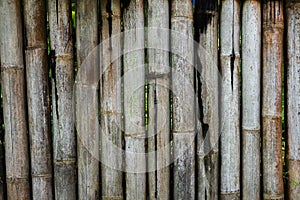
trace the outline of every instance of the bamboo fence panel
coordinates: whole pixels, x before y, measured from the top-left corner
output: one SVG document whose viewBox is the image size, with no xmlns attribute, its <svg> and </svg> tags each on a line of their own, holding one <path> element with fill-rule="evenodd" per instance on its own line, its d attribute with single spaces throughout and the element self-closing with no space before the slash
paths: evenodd
<svg viewBox="0 0 300 200">
<path fill-rule="evenodd" d="M 0 0 L 0 61 L 1 65 L 0 146 L 0 199 L 194 199 L 300 199 L 299 156 L 300 69 L 299 65 L 300 35 L 300 2 L 292 0 L 241 1 L 237 0 L 208 1 L 200 0 L 129 0 L 125 1 L 115 0 L 50 0 L 46 1 L 28 0 L 22 2 L 15 0 Z"/>
</svg>

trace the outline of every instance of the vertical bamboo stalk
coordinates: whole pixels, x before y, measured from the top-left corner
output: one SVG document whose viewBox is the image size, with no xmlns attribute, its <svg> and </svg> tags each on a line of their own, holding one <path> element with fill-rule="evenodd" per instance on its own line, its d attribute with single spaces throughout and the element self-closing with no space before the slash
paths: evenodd
<svg viewBox="0 0 300 200">
<path fill-rule="evenodd" d="M 23 54 L 22 33 L 21 6 L 20 1 L 14 0 L 3 0 L 0 4 L 0 43 L 1 71 L 1 81 L 3 100 L 3 109 L 5 128 L 5 150 L 6 170 L 7 192 L 7 199 L 30 199 L 29 166 L 29 154 L 27 132 L 26 121 L 25 88 Z"/>
<path fill-rule="evenodd" d="M 3 114 L 2 99 L 2 95 L 1 82 L 0 85 L 0 200 L 4 200 L 6 197 L 6 192 L 5 169 L 5 155 L 4 134 L 4 130 L 2 127 L 3 122 L 4 124 L 3 118 Z M 0 64 L 1 62 L 1 57 L 0 59 Z M 0 79 L 1 81 L 1 77 Z"/>
<path fill-rule="evenodd" d="M 115 148 L 122 149 L 122 134 L 121 127 L 122 123 L 121 102 L 121 50 L 120 37 L 116 37 L 121 31 L 121 26 L 120 17 L 121 13 L 120 2 L 119 0 L 103 0 L 101 3 L 102 27 L 101 36 L 101 43 L 102 51 L 101 58 L 102 70 L 100 73 L 101 77 L 100 77 L 102 85 L 101 92 L 101 150 L 101 159 L 104 163 L 101 168 L 101 175 L 102 199 L 106 200 L 115 199 L 123 199 L 122 182 L 122 172 L 119 171 L 122 164 L 122 156 L 118 151 L 114 151 Z"/>
<path fill-rule="evenodd" d="M 287 115 L 288 135 L 287 156 L 289 177 L 288 186 L 287 197 L 292 200 L 293 199 L 300 199 L 300 134 L 299 136 L 300 128 L 299 126 L 300 122 L 300 67 L 300 20 L 300 3 L 290 0 L 286 2 L 287 30 L 287 67 L 286 65 L 287 73 Z"/>
<path fill-rule="evenodd" d="M 76 199 L 76 153 L 74 125 L 73 116 L 74 116 L 73 101 L 73 86 L 74 82 L 73 61 L 72 31 L 71 18 L 71 4 L 70 0 L 64 0 L 60 1 L 50 0 L 48 1 L 49 17 L 51 48 L 52 57 L 53 62 L 51 71 L 52 75 L 51 84 L 52 82 L 52 103 L 53 125 L 53 147 L 54 181 L 55 199 Z"/>
<path fill-rule="evenodd" d="M 157 1 L 153 0 L 148 0 L 148 27 L 147 31 L 148 57 L 148 71 L 147 78 L 149 82 L 149 89 L 148 108 L 149 112 L 148 135 L 148 169 L 150 170 L 149 175 L 149 199 L 170 199 L 170 170 L 169 166 L 170 156 L 170 122 L 169 87 L 170 83 L 169 74 L 170 73 L 169 62 L 169 5 L 167 0 L 161 0 Z"/>
<path fill-rule="evenodd" d="M 243 5 L 242 26 L 242 81 L 242 89 L 243 93 L 242 98 L 242 140 L 242 190 L 243 199 L 260 199 L 260 140 L 260 98 L 261 66 L 261 6 L 260 1 L 254 1 L 246 0 Z"/>
<path fill-rule="evenodd" d="M 146 168 L 145 145 L 145 138 L 144 99 L 145 74 L 144 63 L 144 15 L 143 0 L 132 0 L 125 5 L 123 18 L 124 26 L 124 73 L 124 106 L 125 128 L 125 147 L 126 153 L 125 157 L 126 175 L 126 199 L 146 199 L 146 178 L 145 172 Z"/>
<path fill-rule="evenodd" d="M 50 105 L 48 81 L 48 68 L 47 47 L 46 24 L 46 2 L 33 0 L 24 1 L 24 12 L 26 36 L 26 65 L 28 112 L 29 120 L 28 118 L 30 139 L 31 161 L 31 170 L 33 199 L 52 199 L 52 163 L 51 150 L 50 115 Z"/>
<path fill-rule="evenodd" d="M 204 199 L 206 190 L 206 199 L 217 199 L 218 193 L 218 185 L 219 181 L 218 172 L 218 157 L 219 153 L 218 150 L 219 128 L 219 112 L 218 91 L 219 87 L 218 80 L 219 76 L 218 65 L 218 0 L 210 1 L 200 1 L 202 0 L 196 2 L 196 17 L 195 21 L 196 27 L 196 39 L 199 40 L 199 45 L 197 53 L 198 67 L 197 72 L 201 74 L 200 78 L 201 86 L 198 96 L 200 101 L 200 110 L 204 113 L 200 113 L 201 119 L 200 118 L 203 133 L 197 136 L 198 138 L 203 135 L 206 139 L 202 138 L 197 140 L 197 155 L 198 161 L 197 166 L 201 168 L 201 163 L 205 162 L 205 170 L 206 172 L 205 177 L 202 177 L 202 168 L 197 170 L 199 174 L 197 178 L 198 182 L 198 192 L 197 194 L 199 199 Z M 210 142 L 204 146 L 203 142 L 208 140 Z M 204 161 L 204 156 L 207 152 L 208 154 Z"/>
<path fill-rule="evenodd" d="M 221 176 L 221 181 L 220 185 L 221 199 L 240 199 L 240 4 L 238 0 L 222 0 L 220 32 L 220 52 L 221 80 L 222 89 L 221 100 L 221 149 Z"/>
<path fill-rule="evenodd" d="M 281 103 L 282 93 L 282 67 L 283 45 L 283 28 L 284 24 L 283 17 L 283 1 L 279 0 L 273 1 L 269 0 L 264 2 L 263 9 L 263 92 L 262 90 L 263 98 L 262 112 L 263 128 L 263 143 L 262 147 L 263 157 L 263 187 L 264 199 L 284 199 L 282 171 L 282 126 L 281 122 L 282 118 L 282 107 Z"/>
<path fill-rule="evenodd" d="M 195 110 L 194 77 L 194 70 L 193 63 L 194 59 L 193 44 L 193 14 L 192 1 L 173 0 L 171 6 L 171 26 L 172 32 L 171 41 L 172 63 L 172 80 L 173 102 L 173 145 L 174 167 L 174 199 L 195 199 L 195 128 Z"/>
<path fill-rule="evenodd" d="M 76 119 L 77 137 L 78 159 L 78 189 L 79 199 L 98 199 L 100 196 L 99 177 L 99 131 L 98 108 L 99 67 L 98 58 L 98 51 L 96 47 L 98 43 L 98 27 L 97 0 L 81 0 L 77 2 L 77 19 L 76 34 L 77 38 L 76 42 L 77 46 L 77 57 L 78 71 L 76 81 Z"/>
</svg>

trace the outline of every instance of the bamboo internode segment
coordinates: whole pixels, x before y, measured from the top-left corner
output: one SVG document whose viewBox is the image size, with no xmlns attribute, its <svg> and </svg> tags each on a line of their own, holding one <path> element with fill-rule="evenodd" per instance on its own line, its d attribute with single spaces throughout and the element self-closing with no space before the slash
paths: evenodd
<svg viewBox="0 0 300 200">
<path fill-rule="evenodd" d="M 260 154 L 261 140 L 260 133 L 260 111 L 261 67 L 261 37 L 257 37 L 261 35 L 261 5 L 260 1 L 244 1 L 242 13 L 242 83 L 242 128 L 242 199 L 260 199 L 260 193 L 261 189 L 260 182 L 261 182 L 260 177 L 261 172 L 260 167 L 261 163 Z"/>
<path fill-rule="evenodd" d="M 102 29 L 101 27 L 100 39 L 101 63 L 100 77 L 101 87 L 100 91 L 101 119 L 100 142 L 101 140 L 101 162 L 103 163 L 101 166 L 101 183 L 102 199 L 123 199 L 122 171 L 121 170 L 123 166 L 122 141 L 122 123 L 121 80 L 122 82 L 121 73 L 121 38 L 117 36 L 121 34 L 121 4 L 119 0 L 105 0 L 101 2 Z M 114 149 L 119 149 L 119 152 L 114 151 Z"/>
<path fill-rule="evenodd" d="M 30 199 L 29 154 L 26 120 L 26 110 L 25 79 L 23 50 L 22 35 L 22 28 L 21 5 L 20 1 L 13 0 L 11 1 L 1 1 L 0 6 L 0 37 L 1 77 L 1 84 L 3 99 L 3 110 L 5 129 L 5 149 L 7 196 L 10 199 Z"/>
<path fill-rule="evenodd" d="M 240 121 L 240 47 L 240 5 L 239 1 L 233 0 L 223 0 L 221 6 L 220 43 L 220 53 L 221 79 L 221 86 L 222 90 L 221 95 L 221 120 L 220 124 L 221 132 L 221 141 L 220 152 L 221 150 L 220 177 L 221 181 L 220 185 L 221 199 L 240 199 Z"/>
<path fill-rule="evenodd" d="M 300 61 L 299 57 L 300 51 L 300 1 L 296 2 L 290 0 L 286 2 L 286 11 L 287 17 L 286 21 L 287 31 L 287 61 L 286 63 L 287 75 L 287 133 L 288 141 L 287 145 L 288 177 L 288 199 L 300 199 L 300 143 L 300 134 L 299 136 L 300 128 L 300 96 Z"/>
<path fill-rule="evenodd" d="M 282 69 L 283 47 L 283 27 L 284 21 L 283 14 L 284 12 L 282 0 L 276 1 L 265 1 L 263 5 L 263 63 L 263 71 L 262 112 L 263 140 L 262 148 L 263 172 L 263 191 L 265 199 L 283 199 L 284 193 L 282 173 L 282 121 L 281 117 L 282 113 Z"/>
</svg>

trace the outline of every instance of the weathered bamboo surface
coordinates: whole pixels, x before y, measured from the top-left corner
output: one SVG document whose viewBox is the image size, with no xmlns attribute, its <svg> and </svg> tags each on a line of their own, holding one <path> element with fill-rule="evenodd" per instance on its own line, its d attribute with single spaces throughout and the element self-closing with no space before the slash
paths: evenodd
<svg viewBox="0 0 300 200">
<path fill-rule="evenodd" d="M 5 129 L 5 153 L 6 169 L 7 197 L 9 199 L 30 199 L 29 166 L 29 150 L 26 121 L 26 107 L 25 84 L 24 60 L 23 51 L 21 5 L 20 1 L 14 0 L 7 1 L 1 1 L 0 6 L 0 37 L 1 77 L 1 83 L 3 99 L 3 110 Z"/>
<path fill-rule="evenodd" d="M 174 180 L 173 187 L 173 199 L 195 199 L 195 135 L 196 131 L 195 116 L 194 110 L 195 110 L 194 76 L 194 56 L 193 49 L 194 51 L 193 34 L 193 13 L 192 2 L 190 1 L 173 0 L 171 6 L 171 28 L 172 32 L 171 39 L 172 65 L 172 82 L 173 104 L 173 128 L 172 132 L 173 136 L 173 148 L 174 166 L 172 175 Z"/>
<path fill-rule="evenodd" d="M 53 182 L 52 165 L 52 157 L 50 121 L 50 104 L 48 78 L 48 66 L 47 47 L 46 24 L 46 2 L 42 1 L 30 0 L 25 2 L 24 3 L 24 13 L 26 37 L 26 69 L 27 91 L 28 113 L 28 118 L 30 141 L 31 169 L 32 189 L 33 199 L 52 199 L 52 193 L 53 191 L 52 186 Z"/>
<path fill-rule="evenodd" d="M 263 177 L 263 199 L 284 199 L 283 189 L 282 166 L 282 107 L 281 103 L 282 93 L 282 73 L 283 39 L 283 28 L 284 24 L 283 17 L 283 1 L 279 0 L 280 1 L 265 1 L 263 5 L 263 77 L 262 106 L 263 145 L 262 143 Z"/>
<path fill-rule="evenodd" d="M 235 0 L 224 0 L 222 1 L 220 32 L 220 49 L 221 83 L 222 92 L 221 93 L 221 126 L 220 124 L 221 132 L 221 144 L 220 149 L 221 153 L 220 176 L 221 181 L 220 186 L 221 199 L 240 199 L 240 14 L 240 2 Z"/>
<path fill-rule="evenodd" d="M 300 128 L 299 126 L 300 122 L 300 60 L 299 54 L 300 56 L 300 2 L 290 1 L 286 1 L 286 14 L 287 37 L 287 60 L 286 64 L 287 74 L 287 119 L 288 143 L 287 147 L 288 155 L 287 153 L 288 169 L 288 193 L 287 197 L 290 199 L 300 199 L 300 134 L 299 136 Z"/>
<path fill-rule="evenodd" d="M 145 128 L 145 100 L 144 96 L 145 90 L 145 68 L 144 64 L 145 60 L 144 53 L 144 8 L 142 0 L 132 0 L 126 5 L 124 5 L 123 21 L 124 25 L 124 95 L 124 108 L 125 140 L 125 165 L 126 175 L 125 179 L 126 183 L 126 199 L 146 199 L 146 167 L 145 144 L 146 135 Z"/>
<path fill-rule="evenodd" d="M 149 194 L 149 199 L 170 199 L 170 169 L 169 165 L 170 161 L 170 101 L 169 92 L 170 86 L 169 45 L 169 40 L 165 39 L 169 37 L 169 5 L 167 0 L 158 0 L 160 1 L 149 0 L 148 5 L 147 18 L 148 16 L 147 42 L 148 46 L 147 50 L 148 56 L 148 64 L 147 79 L 149 84 L 148 109 L 149 114 L 148 129 L 148 168 L 149 172 L 148 176 Z"/>
<path fill-rule="evenodd" d="M 5 155 L 4 134 L 4 130 L 2 126 L 3 123 L 4 125 L 3 116 L 3 109 L 1 105 L 0 107 L 0 125 L 1 123 L 0 132 L 0 200 L 4 200 L 6 196 L 6 188 L 5 165 Z M 0 98 L 0 103 L 2 106 L 2 95 Z M 0 92 L 1 90 L 1 82 L 0 84 Z M 0 59 L 0 64 L 1 62 L 1 57 Z"/>
<path fill-rule="evenodd" d="M 99 160 L 99 145 L 100 141 L 99 134 L 99 121 L 98 117 L 99 113 L 98 105 L 99 89 L 99 60 L 97 44 L 98 44 L 98 27 L 97 0 L 82 0 L 77 2 L 77 16 L 76 37 L 77 51 L 77 69 L 78 69 L 75 88 L 75 99 L 77 139 L 78 173 L 78 199 L 96 199 L 100 198 L 100 188 L 99 183 L 100 179 Z"/>
<path fill-rule="evenodd" d="M 120 37 L 121 31 L 121 4 L 119 0 L 113 0 L 111 1 L 105 0 L 101 2 L 101 8 L 102 26 L 100 47 L 101 55 L 101 69 L 100 73 L 101 89 L 101 130 L 100 134 L 101 146 L 101 160 L 103 164 L 101 166 L 101 175 L 102 199 L 123 199 L 122 173 L 121 169 L 123 165 L 123 156 L 121 151 L 116 151 L 116 149 L 121 150 L 122 148 L 122 125 L 121 92 L 121 41 Z"/>
<path fill-rule="evenodd" d="M 200 89 L 198 93 L 198 102 L 200 108 L 199 111 L 200 122 L 202 127 L 202 131 L 198 133 L 197 148 L 197 164 L 198 168 L 197 181 L 198 192 L 197 195 L 198 199 L 217 199 L 218 195 L 219 179 L 218 157 L 219 155 L 218 141 L 219 137 L 219 78 L 218 61 L 218 21 L 219 17 L 218 8 L 218 1 L 214 0 L 215 1 L 196 1 L 196 10 L 194 22 L 196 30 L 196 35 L 195 33 L 196 40 L 199 40 L 199 46 L 197 50 L 197 73 L 200 74 Z M 203 173 L 203 166 L 205 173 L 203 177 Z"/>
<path fill-rule="evenodd" d="M 152 199 L 231 199 L 300 199 L 300 151 L 300 115 L 300 1 L 296 0 L 221 0 L 168 0 L 50 0 L 46 1 L 36 0 L 17 1 L 13 0 L 0 0 L 0 61 L 1 65 L 0 116 L 0 199 Z"/>
<path fill-rule="evenodd" d="M 54 183 L 55 199 L 76 199 L 76 144 L 74 128 L 73 88 L 74 83 L 73 52 L 71 16 L 71 4 L 70 0 L 57 1 L 53 0 L 49 0 L 48 3 L 49 12 L 50 44 L 52 60 L 51 67 L 52 79 L 51 77 L 52 101 L 53 133 L 53 154 L 54 176 Z"/>
<path fill-rule="evenodd" d="M 257 37 L 261 35 L 261 5 L 260 1 L 250 1 L 248 0 L 243 2 L 242 17 L 242 89 L 243 93 L 242 98 L 242 196 L 243 199 L 260 199 L 260 176 L 261 172 L 260 167 L 260 148 L 261 144 L 260 129 L 260 111 L 261 67 L 261 37 Z"/>
</svg>

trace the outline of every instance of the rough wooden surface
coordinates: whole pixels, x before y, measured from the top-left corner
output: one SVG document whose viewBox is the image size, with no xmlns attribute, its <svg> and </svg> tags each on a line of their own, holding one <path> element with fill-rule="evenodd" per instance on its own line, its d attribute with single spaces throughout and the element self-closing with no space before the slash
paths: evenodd
<svg viewBox="0 0 300 200">
<path fill-rule="evenodd" d="M 290 0 L 286 2 L 287 32 L 287 63 L 286 67 L 287 71 L 287 119 L 288 143 L 287 148 L 288 171 L 289 175 L 287 197 L 292 200 L 293 199 L 300 199 L 300 134 L 299 136 L 300 128 L 300 85 L 300 20 L 300 2 Z"/>
<path fill-rule="evenodd" d="M 218 194 L 219 180 L 218 158 L 219 154 L 218 146 L 219 134 L 219 82 L 218 59 L 218 21 L 219 17 L 218 8 L 218 1 L 214 0 L 215 1 L 197 1 L 196 4 L 195 17 L 194 22 L 196 30 L 195 36 L 197 41 L 199 39 L 199 46 L 197 50 L 197 73 L 200 74 L 199 80 L 200 82 L 198 95 L 199 113 L 199 118 L 202 128 L 202 132 L 199 133 L 197 142 L 198 172 L 197 193 L 198 199 L 217 199 Z M 205 173 L 203 177 L 203 168 L 204 167 Z M 204 137 L 201 140 L 200 137 Z"/>
<path fill-rule="evenodd" d="M 106 200 L 115 199 L 123 199 L 122 176 L 122 172 L 121 170 L 123 162 L 123 156 L 121 151 L 122 147 L 122 132 L 121 93 L 121 41 L 119 35 L 121 31 L 121 24 L 120 17 L 121 13 L 120 2 L 119 0 L 113 0 L 111 1 L 105 0 L 101 2 L 102 29 L 101 34 L 101 65 L 100 77 L 101 83 L 101 134 L 100 138 L 101 142 L 101 160 L 103 164 L 101 166 L 101 175 L 102 199 Z"/>
<path fill-rule="evenodd" d="M 126 181 L 126 199 L 146 199 L 146 167 L 145 146 L 145 136 L 144 99 L 145 76 L 144 61 L 144 30 L 143 32 L 144 25 L 143 0 L 132 0 L 125 8 L 123 17 L 124 27 L 124 49 L 125 53 L 124 58 L 124 103 L 125 137 L 125 147 L 126 153 L 125 157 Z"/>
<path fill-rule="evenodd" d="M 53 191 L 52 186 L 53 182 L 52 167 L 52 157 L 50 121 L 50 105 L 48 79 L 48 65 L 47 48 L 46 25 L 46 2 L 34 0 L 24 1 L 24 11 L 26 40 L 26 49 L 25 53 L 26 57 L 26 69 L 27 91 L 28 113 L 28 117 L 30 141 L 31 168 L 32 188 L 32 199 L 52 199 Z"/>
<path fill-rule="evenodd" d="M 221 153 L 220 176 L 221 180 L 220 187 L 221 199 L 240 199 L 240 15 L 240 3 L 236 0 L 222 0 L 221 6 L 220 35 L 220 49 L 221 83 L 222 92 L 221 95 L 221 142 L 220 149 Z"/>
<path fill-rule="evenodd" d="M 21 6 L 20 1 L 14 0 L 6 0 L 0 2 L 0 43 L 1 71 L 1 81 L 3 100 L 3 109 L 5 129 L 5 148 L 6 170 L 7 192 L 7 199 L 30 199 L 29 166 L 29 152 L 26 122 L 25 87 L 23 55 L 23 39 L 21 13 Z"/>
<path fill-rule="evenodd" d="M 76 80 L 76 99 L 75 99 L 77 139 L 78 169 L 78 199 L 96 199 L 100 198 L 99 173 L 99 127 L 98 111 L 99 81 L 99 67 L 98 56 L 96 47 L 98 43 L 98 27 L 97 0 L 81 0 L 77 2 L 77 24 L 76 28 L 77 62 L 77 68 L 78 70 Z"/>
<path fill-rule="evenodd" d="M 170 83 L 169 74 L 170 70 L 169 63 L 169 37 L 169 6 L 168 1 L 164 0 L 155 1 L 153 0 L 149 0 L 147 13 L 148 19 L 147 39 L 148 49 L 148 71 L 147 78 L 149 83 L 148 110 L 149 114 L 148 129 L 148 167 L 149 173 L 148 177 L 149 181 L 148 183 L 149 187 L 149 199 L 170 199 L 170 170 L 169 166 L 170 158 L 170 107 L 169 89 Z"/>
<path fill-rule="evenodd" d="M 172 31 L 171 40 L 172 64 L 172 81 L 173 103 L 173 128 L 172 132 L 173 136 L 173 149 L 174 163 L 173 176 L 174 180 L 173 191 L 173 199 L 195 199 L 195 130 L 195 103 L 194 82 L 194 68 L 193 35 L 193 14 L 192 1 L 173 0 L 171 4 L 171 27 Z"/>
<path fill-rule="evenodd" d="M 52 61 L 51 66 L 52 80 L 51 78 L 52 100 L 53 130 L 53 154 L 54 176 L 54 183 L 55 199 L 76 199 L 76 144 L 74 128 L 73 88 L 74 82 L 73 53 L 71 15 L 71 4 L 70 0 L 64 0 L 60 1 L 50 0 L 48 2 L 49 13 L 49 17 L 51 56 Z"/>
<path fill-rule="evenodd" d="M 282 171 L 282 145 L 281 141 L 282 137 L 282 107 L 281 103 L 282 93 L 282 67 L 283 45 L 283 24 L 284 26 L 283 15 L 284 9 L 282 0 L 273 1 L 269 0 L 264 2 L 263 7 L 263 70 L 262 113 L 263 139 L 262 149 L 263 171 L 263 199 L 284 199 Z"/>
<path fill-rule="evenodd" d="M 260 176 L 261 172 L 260 167 L 261 147 L 260 140 L 261 142 L 260 131 L 260 105 L 261 73 L 261 5 L 260 1 L 252 1 L 248 0 L 244 1 L 242 13 L 242 88 L 242 196 L 243 199 L 260 199 L 260 181 L 261 183 Z"/>
</svg>

